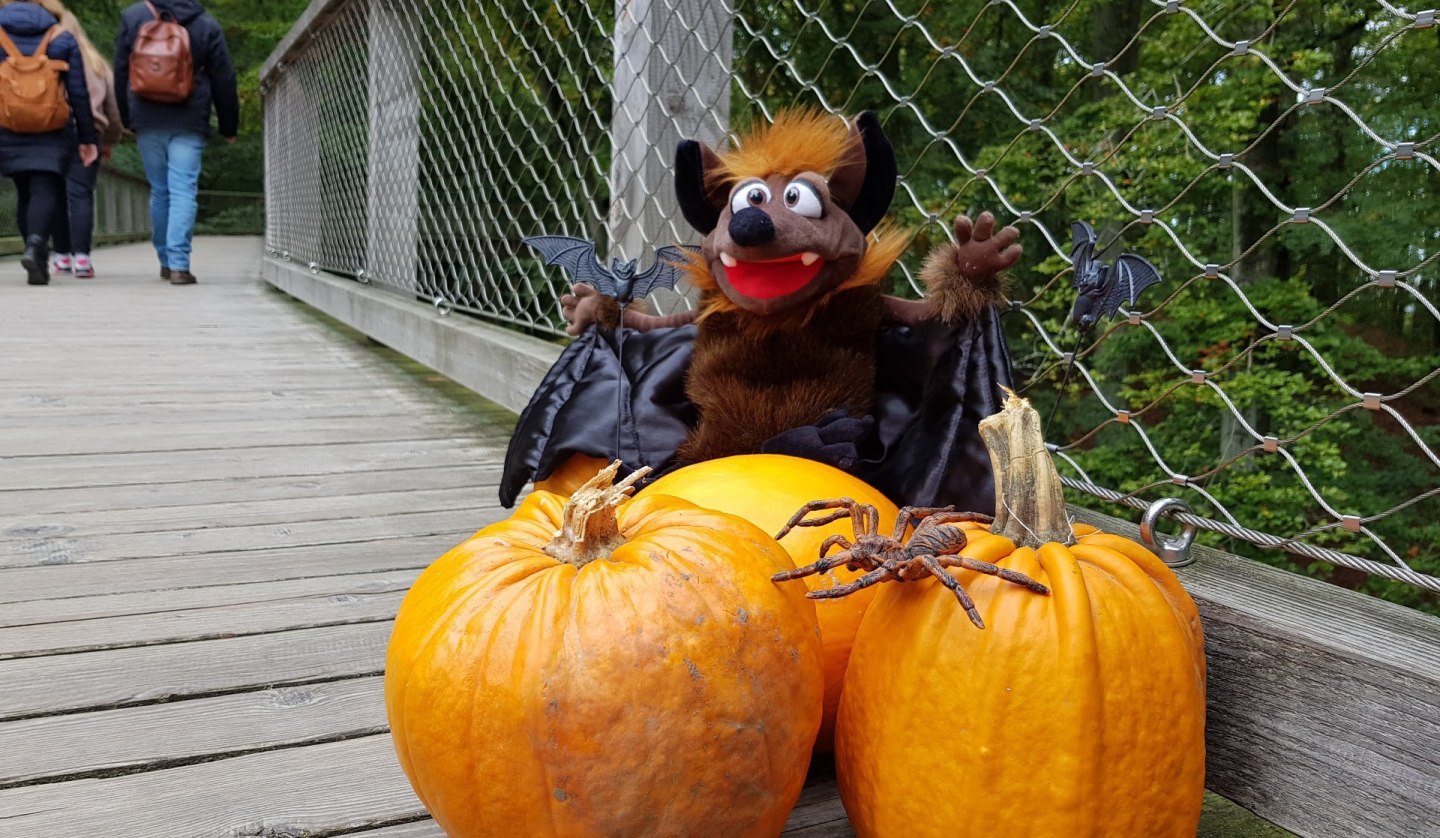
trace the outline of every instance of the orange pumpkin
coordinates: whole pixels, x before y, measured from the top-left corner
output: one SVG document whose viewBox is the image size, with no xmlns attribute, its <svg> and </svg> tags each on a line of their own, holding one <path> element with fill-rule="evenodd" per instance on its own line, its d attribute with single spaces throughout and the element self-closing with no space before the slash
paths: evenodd
<svg viewBox="0 0 1440 838">
<path fill-rule="evenodd" d="M 1092 836 L 1193 838 L 1198 825 L 1204 786 L 1205 665 L 1200 620 L 1195 606 L 1170 569 L 1143 546 L 1118 536 L 1067 523 L 1058 483 L 1033 410 L 1014 396 L 1003 412 L 981 424 L 995 464 L 999 508 L 993 534 L 977 524 L 961 524 L 969 539 L 960 555 L 1026 574 L 1051 588 L 1049 597 L 972 570 L 948 570 L 973 598 L 987 628 L 975 629 L 951 592 L 933 579 L 881 585 L 854 643 L 837 725 L 837 773 L 843 803 L 858 836 Z M 1011 457 L 1009 451 L 1031 452 L 1034 456 Z"/>
<path fill-rule="evenodd" d="M 548 477 L 535 483 L 533 488 L 568 497 L 608 465 L 609 461 L 602 458 L 578 453 L 572 455 L 556 467 Z"/>
<path fill-rule="evenodd" d="M 625 501 L 629 481 L 610 487 L 613 466 L 567 500 L 544 491 L 530 494 L 511 518 L 489 526 L 426 568 L 401 605 L 390 643 L 385 680 L 387 711 L 399 759 L 419 798 L 451 836 L 734 835 L 774 836 L 780 832 L 801 790 L 820 719 L 823 686 L 818 628 L 801 586 L 776 586 L 768 577 L 791 563 L 771 537 L 741 519 L 660 495 Z"/>
<path fill-rule="evenodd" d="M 818 461 L 782 455 L 757 454 L 733 456 L 694 464 L 667 474 L 646 487 L 642 495 L 665 494 L 687 500 L 699 506 L 738 515 L 773 536 L 809 501 L 822 498 L 847 497 L 877 507 L 884 533 L 893 528 L 898 509 L 883 494 L 857 478 Z M 833 729 L 852 641 L 875 591 L 869 588 L 847 597 L 814 601 L 824 648 L 825 714 L 815 748 L 823 753 L 833 749 Z M 817 560 L 822 542 L 833 533 L 853 538 L 853 526 L 848 518 L 825 526 L 793 529 L 780 543 L 797 566 Z M 858 574 L 841 567 L 805 579 L 811 589 L 835 587 L 853 579 Z"/>
</svg>

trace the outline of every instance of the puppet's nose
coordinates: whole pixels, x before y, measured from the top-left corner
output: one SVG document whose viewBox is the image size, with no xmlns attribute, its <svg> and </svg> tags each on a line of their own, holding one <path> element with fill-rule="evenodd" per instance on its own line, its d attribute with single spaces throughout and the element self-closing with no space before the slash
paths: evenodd
<svg viewBox="0 0 1440 838">
<path fill-rule="evenodd" d="M 745 207 L 733 215 L 728 228 L 731 239 L 738 245 L 749 247 L 767 244 L 774 239 L 775 231 L 773 221 L 764 211 L 754 207 Z"/>
</svg>

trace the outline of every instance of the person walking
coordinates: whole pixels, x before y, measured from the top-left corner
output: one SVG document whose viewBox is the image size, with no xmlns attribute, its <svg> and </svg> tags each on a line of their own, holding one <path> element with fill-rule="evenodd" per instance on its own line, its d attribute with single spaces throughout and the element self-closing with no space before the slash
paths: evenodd
<svg viewBox="0 0 1440 838">
<path fill-rule="evenodd" d="M 220 136 L 233 144 L 239 125 L 239 104 L 235 73 L 224 35 L 217 21 L 195 0 L 152 0 L 133 4 L 123 12 L 116 44 L 114 67 L 118 91 L 117 99 L 123 124 L 134 132 L 151 190 L 153 241 L 160 264 L 160 276 L 175 285 L 191 285 L 197 281 L 191 270 L 191 243 L 196 213 L 196 200 L 203 150 L 211 129 L 211 111 L 216 115 Z"/>
<path fill-rule="evenodd" d="M 73 156 L 88 166 L 98 160 L 97 135 L 84 76 L 83 60 L 75 38 L 59 28 L 55 16 L 35 3 L 0 0 L 0 107 L 0 173 L 14 180 L 17 193 L 17 222 L 24 244 L 22 259 L 29 285 L 46 285 L 49 281 L 46 248 L 64 189 L 64 176 Z"/>
<path fill-rule="evenodd" d="M 101 161 L 86 164 L 78 158 L 78 149 L 67 170 L 65 187 L 53 230 L 51 269 L 56 274 L 71 273 L 78 278 L 87 279 L 96 276 L 91 256 L 94 221 L 94 196 Z M 92 43 L 75 15 L 59 0 L 34 0 L 58 20 L 60 28 L 75 38 L 83 58 L 85 80 L 99 141 L 101 160 L 108 160 L 112 149 L 123 133 L 113 82 L 113 72 L 108 60 Z"/>
</svg>

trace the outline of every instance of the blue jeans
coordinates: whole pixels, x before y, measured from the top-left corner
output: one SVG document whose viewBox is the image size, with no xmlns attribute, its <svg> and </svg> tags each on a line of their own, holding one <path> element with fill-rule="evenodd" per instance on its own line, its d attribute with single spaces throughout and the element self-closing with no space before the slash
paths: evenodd
<svg viewBox="0 0 1440 838">
<path fill-rule="evenodd" d="M 188 132 L 144 131 L 137 134 L 137 142 L 151 190 L 150 208 L 153 232 L 152 239 L 161 265 L 174 270 L 188 271 L 190 267 L 191 241 L 196 214 L 196 200 L 202 155 L 206 140 L 203 134 Z"/>
</svg>

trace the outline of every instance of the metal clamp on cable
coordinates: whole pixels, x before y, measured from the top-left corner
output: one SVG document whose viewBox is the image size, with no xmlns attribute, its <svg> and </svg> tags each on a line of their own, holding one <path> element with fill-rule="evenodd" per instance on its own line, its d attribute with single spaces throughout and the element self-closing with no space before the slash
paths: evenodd
<svg viewBox="0 0 1440 838">
<path fill-rule="evenodd" d="M 454 310 L 454 304 L 439 295 L 433 299 L 433 304 L 441 316 L 447 316 Z"/>
<path fill-rule="evenodd" d="M 1191 508 L 1182 500 L 1175 498 L 1162 498 L 1149 505 L 1142 518 L 1140 525 L 1140 535 L 1146 546 L 1158 555 L 1165 564 L 1172 568 L 1184 567 L 1194 563 L 1195 558 L 1190 552 L 1197 530 L 1195 525 L 1182 522 L 1182 530 L 1178 540 L 1170 541 L 1162 537 L 1156 528 L 1159 519 L 1167 512 L 1172 510 L 1184 513 L 1192 513 Z"/>
</svg>

